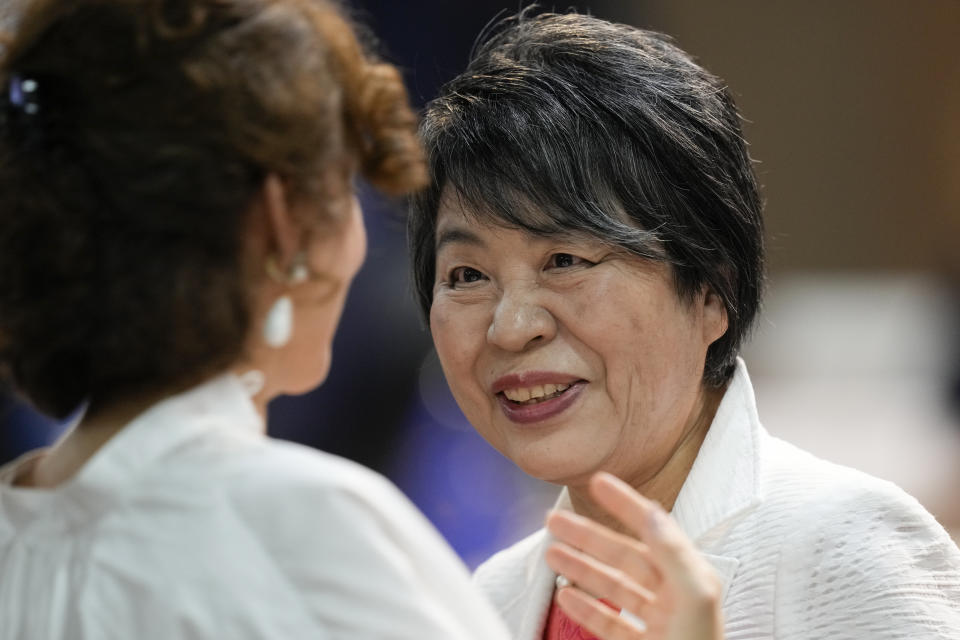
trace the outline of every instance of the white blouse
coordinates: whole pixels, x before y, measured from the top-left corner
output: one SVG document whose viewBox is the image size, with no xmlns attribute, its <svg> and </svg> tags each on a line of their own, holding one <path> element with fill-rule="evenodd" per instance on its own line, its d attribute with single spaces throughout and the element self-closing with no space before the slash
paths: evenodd
<svg viewBox="0 0 960 640">
<path fill-rule="evenodd" d="M 238 378 L 228 374 L 156 405 L 131 422 L 96 453 L 70 482 L 51 490 L 11 486 L 26 458 L 0 469 L 0 640 L 103 640 L 379 638 L 498 640 L 509 636 L 492 608 L 469 582 L 467 570 L 437 532 L 394 486 L 377 474 L 343 459 L 262 436 L 262 423 Z"/>
</svg>

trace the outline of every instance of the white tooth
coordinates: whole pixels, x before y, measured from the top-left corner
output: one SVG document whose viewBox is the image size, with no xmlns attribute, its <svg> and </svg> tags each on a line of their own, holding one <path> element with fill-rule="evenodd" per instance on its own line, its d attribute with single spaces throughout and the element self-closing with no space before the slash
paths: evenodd
<svg viewBox="0 0 960 640">
<path fill-rule="evenodd" d="M 517 401 L 522 402 L 529 400 L 531 396 L 530 389 L 526 388 L 522 388 L 515 391 L 517 397 Z"/>
<path fill-rule="evenodd" d="M 507 389 L 509 390 L 504 390 L 504 394 L 509 400 L 514 401 L 519 401 L 519 395 L 517 390 L 513 389 Z"/>
<path fill-rule="evenodd" d="M 560 392 L 564 391 L 570 387 L 570 385 L 568 384 L 559 384 L 561 385 L 557 385 L 556 391 Z"/>
<path fill-rule="evenodd" d="M 558 385 L 552 384 L 547 384 L 543 386 L 545 395 L 552 395 L 558 391 Z"/>
<path fill-rule="evenodd" d="M 536 386 L 529 389 L 531 399 L 536 398 L 541 398 L 545 395 L 544 386 Z"/>
</svg>

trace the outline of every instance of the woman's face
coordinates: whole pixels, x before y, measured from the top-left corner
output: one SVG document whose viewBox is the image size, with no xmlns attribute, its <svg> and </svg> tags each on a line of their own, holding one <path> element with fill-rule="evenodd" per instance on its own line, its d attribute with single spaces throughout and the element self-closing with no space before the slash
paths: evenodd
<svg viewBox="0 0 960 640">
<path fill-rule="evenodd" d="M 669 266 L 634 257 L 591 236 L 539 237 L 522 231 L 485 224 L 464 213 L 457 197 L 444 197 L 438 216 L 436 278 L 429 324 L 450 389 L 467 418 L 486 440 L 530 475 L 559 484 L 580 484 L 601 468 L 636 484 L 650 480 L 665 465 L 699 414 L 705 397 L 701 382 L 707 347 L 726 330 L 725 313 L 716 296 L 706 294 L 689 303 L 678 298 Z"/>
</svg>

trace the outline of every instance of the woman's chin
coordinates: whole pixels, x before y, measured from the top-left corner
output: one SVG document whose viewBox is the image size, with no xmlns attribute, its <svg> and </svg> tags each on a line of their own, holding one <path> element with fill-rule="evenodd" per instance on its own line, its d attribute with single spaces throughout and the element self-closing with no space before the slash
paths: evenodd
<svg viewBox="0 0 960 640">
<path fill-rule="evenodd" d="M 542 437 L 532 438 L 517 438 L 508 441 L 506 447 L 498 447 L 501 452 L 529 476 L 555 485 L 569 485 L 587 481 L 592 474 L 602 468 L 616 446 L 616 442 L 610 439 L 607 434 L 600 432 L 585 434 L 573 425 L 568 428 L 562 428 Z"/>
<path fill-rule="evenodd" d="M 582 458 L 560 458 L 550 455 L 534 455 L 515 460 L 518 467 L 528 475 L 542 481 L 557 485 L 566 486 L 580 482 L 585 482 L 600 466 L 592 463 Z"/>
</svg>

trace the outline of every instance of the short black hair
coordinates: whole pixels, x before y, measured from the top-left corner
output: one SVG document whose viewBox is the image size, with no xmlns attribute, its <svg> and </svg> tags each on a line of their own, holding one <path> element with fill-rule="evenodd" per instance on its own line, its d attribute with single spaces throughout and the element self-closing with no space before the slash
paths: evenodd
<svg viewBox="0 0 960 640">
<path fill-rule="evenodd" d="M 708 348 L 704 382 L 719 387 L 732 376 L 739 348 L 758 311 L 764 279 L 762 202 L 736 107 L 723 81 L 703 69 L 664 35 L 575 13 L 561 14 L 524 12 L 501 21 L 482 37 L 466 70 L 443 87 L 438 97 L 427 105 L 420 130 L 429 158 L 431 185 L 412 199 L 408 226 L 414 282 L 423 313 L 429 316 L 435 273 L 435 235 L 438 209 L 445 192 L 455 194 L 477 214 L 495 222 L 539 235 L 584 231 L 645 258 L 671 263 L 679 297 L 690 301 L 706 286 L 723 300 L 729 319 L 728 332 Z"/>
</svg>

